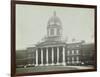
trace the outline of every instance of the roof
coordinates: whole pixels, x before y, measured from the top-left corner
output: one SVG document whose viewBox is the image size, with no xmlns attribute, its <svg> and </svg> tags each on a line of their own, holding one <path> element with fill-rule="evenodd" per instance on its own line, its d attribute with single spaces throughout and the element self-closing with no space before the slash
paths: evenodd
<svg viewBox="0 0 100 77">
<path fill-rule="evenodd" d="M 42 47 L 44 46 L 55 45 L 66 45 L 66 43 L 61 41 L 44 41 L 46 42 L 42 42 L 36 45 L 37 47 L 41 47 L 40 46 Z"/>
<path fill-rule="evenodd" d="M 92 43 L 88 44 L 84 44 L 82 45 L 82 49 L 94 49 L 95 47 L 96 46 Z"/>
</svg>

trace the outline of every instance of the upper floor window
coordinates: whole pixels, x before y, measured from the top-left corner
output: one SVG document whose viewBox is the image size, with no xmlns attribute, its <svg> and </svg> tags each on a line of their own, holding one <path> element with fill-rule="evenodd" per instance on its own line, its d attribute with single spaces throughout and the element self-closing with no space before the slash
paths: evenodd
<svg viewBox="0 0 100 77">
<path fill-rule="evenodd" d="M 67 52 L 68 56 L 70 53 L 69 49 Z"/>
<path fill-rule="evenodd" d="M 32 57 L 32 55 L 30 54 L 28 54 L 28 57 Z"/>
<path fill-rule="evenodd" d="M 76 47 L 79 47 L 79 45 L 76 45 Z"/>
<path fill-rule="evenodd" d="M 72 57 L 72 61 L 74 61 L 74 57 Z"/>
<path fill-rule="evenodd" d="M 67 60 L 69 61 L 70 59 L 68 56 Z"/>
<path fill-rule="evenodd" d="M 54 29 L 50 29 L 50 35 L 54 35 Z"/>
<path fill-rule="evenodd" d="M 72 54 L 74 54 L 74 50 L 72 50 Z"/>
<path fill-rule="evenodd" d="M 79 50 L 76 50 L 76 54 L 79 54 Z"/>
<path fill-rule="evenodd" d="M 60 29 L 57 29 L 57 35 L 60 35 Z"/>
</svg>

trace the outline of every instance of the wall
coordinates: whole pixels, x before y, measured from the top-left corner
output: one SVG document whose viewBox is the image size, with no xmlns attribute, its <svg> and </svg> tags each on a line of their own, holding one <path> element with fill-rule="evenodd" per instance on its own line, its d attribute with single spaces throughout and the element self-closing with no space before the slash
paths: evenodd
<svg viewBox="0 0 100 77">
<path fill-rule="evenodd" d="M 0 0 L 0 37 L 1 35 L 0 40 L 0 77 L 10 77 L 10 64 L 11 66 L 10 61 L 10 55 L 11 57 L 10 52 L 10 46 L 11 48 L 10 43 L 11 45 L 10 36 L 10 29 L 11 31 L 10 26 L 10 24 L 11 20 L 10 22 L 11 17 L 10 8 L 10 0 Z M 100 63 L 100 59 L 99 61 L 100 57 L 100 51 L 99 53 L 100 49 L 99 47 L 100 45 L 100 40 L 98 40 L 98 44 L 97 49 L 98 47 L 98 53 L 97 51 L 98 55 L 98 70 L 97 72 L 93 72 L 79 73 L 75 73 L 71 74 L 73 73 L 67 74 L 58 74 L 44 75 L 32 76 L 35 77 L 98 77 L 100 72 L 100 68 L 99 70 L 100 66 L 99 67 Z M 98 24 L 98 31 L 97 29 L 98 33 L 98 39 L 100 39 L 100 25 L 99 27 L 100 23 L 100 17 L 99 19 L 100 15 L 100 1 L 98 0 L 35 0 L 38 1 L 42 1 L 46 2 L 44 1 L 50 2 L 65 3 L 78 4 L 82 4 L 97 5 L 98 7 L 98 21 L 97 26 Z"/>
</svg>

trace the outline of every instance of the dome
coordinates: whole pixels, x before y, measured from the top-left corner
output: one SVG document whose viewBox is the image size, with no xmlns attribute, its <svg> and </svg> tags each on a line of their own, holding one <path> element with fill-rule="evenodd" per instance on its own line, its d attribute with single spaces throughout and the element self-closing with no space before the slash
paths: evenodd
<svg viewBox="0 0 100 77">
<path fill-rule="evenodd" d="M 59 18 L 59 17 L 56 16 L 56 12 L 54 12 L 54 15 L 50 18 L 48 22 L 48 26 L 57 25 L 57 26 L 61 26 L 61 22 Z"/>
</svg>

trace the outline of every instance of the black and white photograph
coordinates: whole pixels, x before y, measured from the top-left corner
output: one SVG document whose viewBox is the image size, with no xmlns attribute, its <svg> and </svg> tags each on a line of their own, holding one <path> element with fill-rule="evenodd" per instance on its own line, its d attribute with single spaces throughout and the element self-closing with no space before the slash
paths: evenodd
<svg viewBox="0 0 100 77">
<path fill-rule="evenodd" d="M 16 75 L 19 74 L 19 75 L 24 74 L 32 73 L 34 76 L 34 74 L 56 72 L 60 73 L 61 72 L 88 71 L 96 70 L 96 6 L 89 6 L 82 5 L 84 6 L 78 5 L 80 6 L 76 5 L 64 4 L 65 5 L 58 3 L 60 4 L 50 3 L 34 2 L 31 4 L 26 3 L 22 2 L 21 4 L 20 2 L 15 4 L 15 18 L 14 16 L 15 23 L 16 24 L 12 26 L 15 26 L 15 59 L 16 65 L 15 67 L 16 71 Z"/>
</svg>

